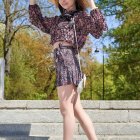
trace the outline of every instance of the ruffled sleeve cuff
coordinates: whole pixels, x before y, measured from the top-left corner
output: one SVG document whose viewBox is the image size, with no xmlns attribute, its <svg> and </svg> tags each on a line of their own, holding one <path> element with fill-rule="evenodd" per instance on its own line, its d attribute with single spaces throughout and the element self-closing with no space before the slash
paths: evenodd
<svg viewBox="0 0 140 140">
<path fill-rule="evenodd" d="M 106 22 L 104 16 L 99 8 L 98 7 L 96 8 L 91 10 L 90 13 L 91 18 L 93 18 L 97 26 L 101 27 L 99 28 L 105 31 L 109 30 L 108 29 L 107 23 Z"/>
</svg>

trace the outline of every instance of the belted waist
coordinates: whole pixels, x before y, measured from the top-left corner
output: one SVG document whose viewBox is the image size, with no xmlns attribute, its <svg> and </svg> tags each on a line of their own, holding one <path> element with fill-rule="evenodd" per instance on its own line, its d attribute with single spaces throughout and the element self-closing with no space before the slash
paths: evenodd
<svg viewBox="0 0 140 140">
<path fill-rule="evenodd" d="M 72 45 L 64 45 L 60 43 L 59 43 L 58 47 L 54 48 L 54 50 L 63 49 L 70 49 L 76 54 L 78 54 L 77 49 L 78 48 L 76 48 Z"/>
<path fill-rule="evenodd" d="M 74 49 L 72 45 L 67 46 L 69 45 L 63 45 L 61 46 L 60 44 L 59 48 L 66 49 L 64 48 L 69 49 Z"/>
<path fill-rule="evenodd" d="M 59 42 L 58 47 L 54 48 L 54 50 L 57 49 L 61 48 L 64 49 L 74 49 L 74 46 L 72 45 L 64 45 L 60 43 Z"/>
</svg>

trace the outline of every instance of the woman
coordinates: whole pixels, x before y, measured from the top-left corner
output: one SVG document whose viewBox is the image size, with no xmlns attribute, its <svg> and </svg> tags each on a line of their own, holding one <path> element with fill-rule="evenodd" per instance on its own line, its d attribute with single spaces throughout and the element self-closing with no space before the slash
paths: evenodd
<svg viewBox="0 0 140 140">
<path fill-rule="evenodd" d="M 54 60 L 56 68 L 56 83 L 60 106 L 60 111 L 63 117 L 63 140 L 72 140 L 74 131 L 75 123 L 75 117 L 78 119 L 89 140 L 98 140 L 92 123 L 89 117 L 83 108 L 80 102 L 80 97 L 76 90 L 77 86 L 83 75 L 84 74 L 80 71 L 80 67 L 78 61 L 77 55 L 77 51 L 73 25 L 71 21 L 72 17 L 74 17 L 75 21 L 76 30 L 78 46 L 78 50 L 79 52 L 86 42 L 86 38 L 89 33 L 96 38 L 98 38 L 102 35 L 103 31 L 107 31 L 107 25 L 105 21 L 104 17 L 99 8 L 95 6 L 94 0 L 89 0 L 89 2 L 86 0 L 56 0 L 52 1 L 59 9 L 61 13 L 61 16 L 47 17 L 43 17 L 40 8 L 36 3 L 35 0 L 30 0 L 29 10 L 29 14 L 30 22 L 35 26 L 45 33 L 51 35 L 51 40 L 50 44 L 52 44 L 54 52 Z M 88 6 L 91 7 L 90 15 L 86 13 L 85 10 Z"/>
</svg>

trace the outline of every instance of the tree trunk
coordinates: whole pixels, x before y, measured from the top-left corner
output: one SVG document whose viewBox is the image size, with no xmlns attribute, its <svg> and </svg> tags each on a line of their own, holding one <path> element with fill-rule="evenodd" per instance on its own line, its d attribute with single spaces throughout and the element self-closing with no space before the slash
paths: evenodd
<svg viewBox="0 0 140 140">
<path fill-rule="evenodd" d="M 5 23 L 5 32 L 4 41 L 3 46 L 4 44 L 3 49 L 4 53 L 5 65 L 5 74 L 8 75 L 10 74 L 10 62 L 11 48 L 10 34 L 12 29 L 12 24 L 10 15 L 11 13 L 10 14 L 10 9 L 12 2 L 13 1 L 9 1 L 6 0 L 4 1 L 5 9 L 6 18 Z"/>
</svg>

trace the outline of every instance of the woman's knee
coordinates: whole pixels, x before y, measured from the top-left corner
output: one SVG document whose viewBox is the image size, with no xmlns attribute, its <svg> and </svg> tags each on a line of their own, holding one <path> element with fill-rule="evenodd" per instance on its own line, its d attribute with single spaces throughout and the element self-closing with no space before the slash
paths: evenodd
<svg viewBox="0 0 140 140">
<path fill-rule="evenodd" d="M 60 110 L 62 115 L 66 115 L 68 113 L 72 113 L 73 112 L 73 108 L 75 97 L 75 93 L 76 95 L 74 88 L 72 84 L 71 85 L 67 85 L 58 87 L 58 93 L 60 106 Z"/>
<path fill-rule="evenodd" d="M 82 107 L 83 109 L 80 99 L 80 95 L 78 94 L 76 94 L 73 108 L 76 115 L 77 114 L 82 110 Z"/>
<path fill-rule="evenodd" d="M 73 104 L 71 102 L 67 101 L 61 101 L 60 104 L 60 111 L 63 116 L 70 114 L 74 113 L 73 112 Z"/>
</svg>

